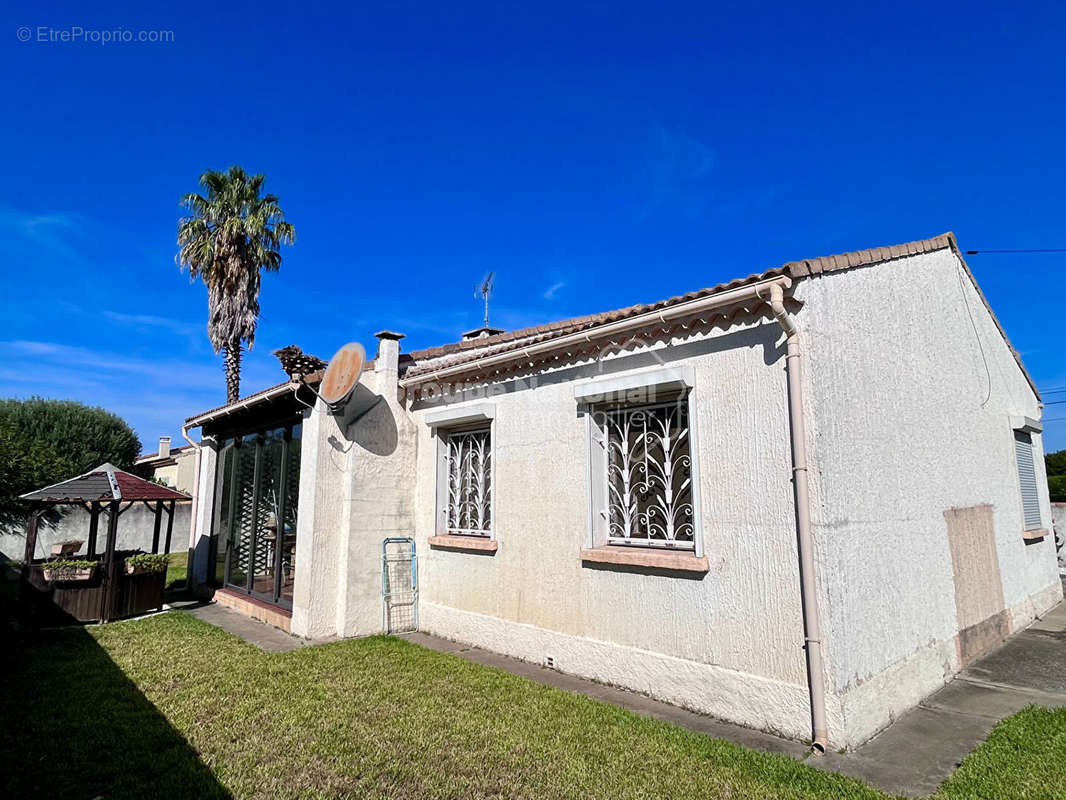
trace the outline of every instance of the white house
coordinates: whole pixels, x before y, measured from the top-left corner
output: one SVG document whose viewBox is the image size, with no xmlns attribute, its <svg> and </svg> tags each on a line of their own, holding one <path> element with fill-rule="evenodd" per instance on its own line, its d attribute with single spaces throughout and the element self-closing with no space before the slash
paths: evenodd
<svg viewBox="0 0 1066 800">
<path fill-rule="evenodd" d="M 634 690 L 708 714 L 835 748 L 860 744 L 984 652 L 1061 601 L 1042 455 L 1040 397 L 949 234 L 931 239 L 798 262 L 668 300 L 511 332 L 483 329 L 445 346 L 400 354 L 400 334 L 380 333 L 376 358 L 342 408 L 332 413 L 316 395 L 317 374 L 286 383 L 186 421 L 202 431 L 193 546 L 196 581 L 216 588 L 215 597 L 304 636 L 358 636 L 383 631 L 383 573 L 383 539 L 411 538 L 417 550 L 417 628 Z"/>
</svg>

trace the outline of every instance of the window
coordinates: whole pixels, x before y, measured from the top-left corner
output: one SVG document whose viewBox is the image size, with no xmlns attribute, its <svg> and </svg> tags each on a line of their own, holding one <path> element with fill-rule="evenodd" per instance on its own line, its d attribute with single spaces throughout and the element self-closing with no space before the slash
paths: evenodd
<svg viewBox="0 0 1066 800">
<path fill-rule="evenodd" d="M 606 543 L 613 545 L 633 545 L 694 550 L 696 541 L 693 499 L 691 445 L 687 403 L 682 399 L 676 402 L 653 405 L 607 409 L 596 414 L 606 456 L 601 461 L 603 473 L 599 478 L 606 483 L 605 506 L 602 513 L 606 526 Z"/>
<path fill-rule="evenodd" d="M 1021 430 L 1014 430 L 1016 458 L 1022 505 L 1024 524 L 1024 530 L 1033 530 L 1041 528 L 1041 516 L 1031 433 Z"/>
<path fill-rule="evenodd" d="M 446 533 L 453 535 L 492 536 L 492 468 L 491 427 L 480 427 L 472 430 L 447 432 L 444 454 L 444 472 L 446 483 L 446 503 L 444 509 Z"/>
</svg>

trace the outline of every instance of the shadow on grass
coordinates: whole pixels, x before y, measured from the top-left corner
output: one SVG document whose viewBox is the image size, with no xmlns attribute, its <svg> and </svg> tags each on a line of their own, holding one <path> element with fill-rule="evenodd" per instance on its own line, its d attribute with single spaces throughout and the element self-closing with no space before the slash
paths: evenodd
<svg viewBox="0 0 1066 800">
<path fill-rule="evenodd" d="M 231 798 L 193 749 L 84 629 L 26 633 L 4 643 L 0 675 L 4 689 L 0 696 L 0 798 Z"/>
</svg>

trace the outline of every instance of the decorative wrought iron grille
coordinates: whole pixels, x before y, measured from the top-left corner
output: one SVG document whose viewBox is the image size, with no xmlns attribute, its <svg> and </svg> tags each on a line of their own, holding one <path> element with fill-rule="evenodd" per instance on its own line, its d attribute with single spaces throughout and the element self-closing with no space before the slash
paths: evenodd
<svg viewBox="0 0 1066 800">
<path fill-rule="evenodd" d="M 676 403 L 603 411 L 606 457 L 607 506 L 606 513 L 608 543 L 691 549 L 695 547 L 688 410 L 686 404 Z"/>
<path fill-rule="evenodd" d="M 492 528 L 491 477 L 491 434 L 489 428 L 472 431 L 449 433 L 447 445 L 447 483 L 448 499 L 446 513 L 446 522 L 449 533 L 456 534 L 490 536 Z"/>
</svg>

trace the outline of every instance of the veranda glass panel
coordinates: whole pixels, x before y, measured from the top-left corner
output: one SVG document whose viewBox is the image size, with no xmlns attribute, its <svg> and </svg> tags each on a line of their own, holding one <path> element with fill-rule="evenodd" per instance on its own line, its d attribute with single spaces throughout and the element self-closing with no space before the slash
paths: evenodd
<svg viewBox="0 0 1066 800">
<path fill-rule="evenodd" d="M 213 561 L 209 578 L 212 583 L 223 580 L 230 541 L 230 499 L 233 488 L 232 484 L 233 468 L 237 454 L 232 439 L 225 441 L 220 448 L 217 463 L 214 526 L 212 539 Z"/>
<path fill-rule="evenodd" d="M 233 516 L 230 533 L 230 555 L 228 568 L 227 583 L 245 589 L 248 579 L 249 560 L 251 556 L 255 523 L 254 514 L 255 494 L 256 436 L 252 435 L 244 437 L 236 452 L 236 470 L 233 500 Z"/>
<path fill-rule="evenodd" d="M 285 429 L 280 428 L 266 431 L 261 438 L 258 478 L 259 499 L 256 510 L 255 543 L 252 560 L 253 568 L 252 591 L 266 599 L 272 601 L 276 599 L 275 583 L 279 538 L 280 516 L 283 510 L 282 503 L 281 468 L 285 445 Z"/>
<path fill-rule="evenodd" d="M 694 549 L 694 527 L 692 497 L 690 444 L 687 406 L 682 402 L 604 412 L 603 421 L 607 448 L 606 469 L 608 542 L 612 544 L 635 545 Z"/>
<path fill-rule="evenodd" d="M 288 462 L 285 477 L 284 512 L 284 531 L 280 553 L 280 573 L 279 598 L 283 604 L 291 605 L 293 597 L 293 589 L 299 484 L 300 476 L 301 425 L 297 424 L 293 426 L 287 453 Z"/>
<path fill-rule="evenodd" d="M 453 534 L 490 536 L 492 527 L 491 509 L 491 452 L 490 429 L 450 433 L 448 437 L 447 463 L 448 489 L 447 523 L 448 531 Z"/>
</svg>

